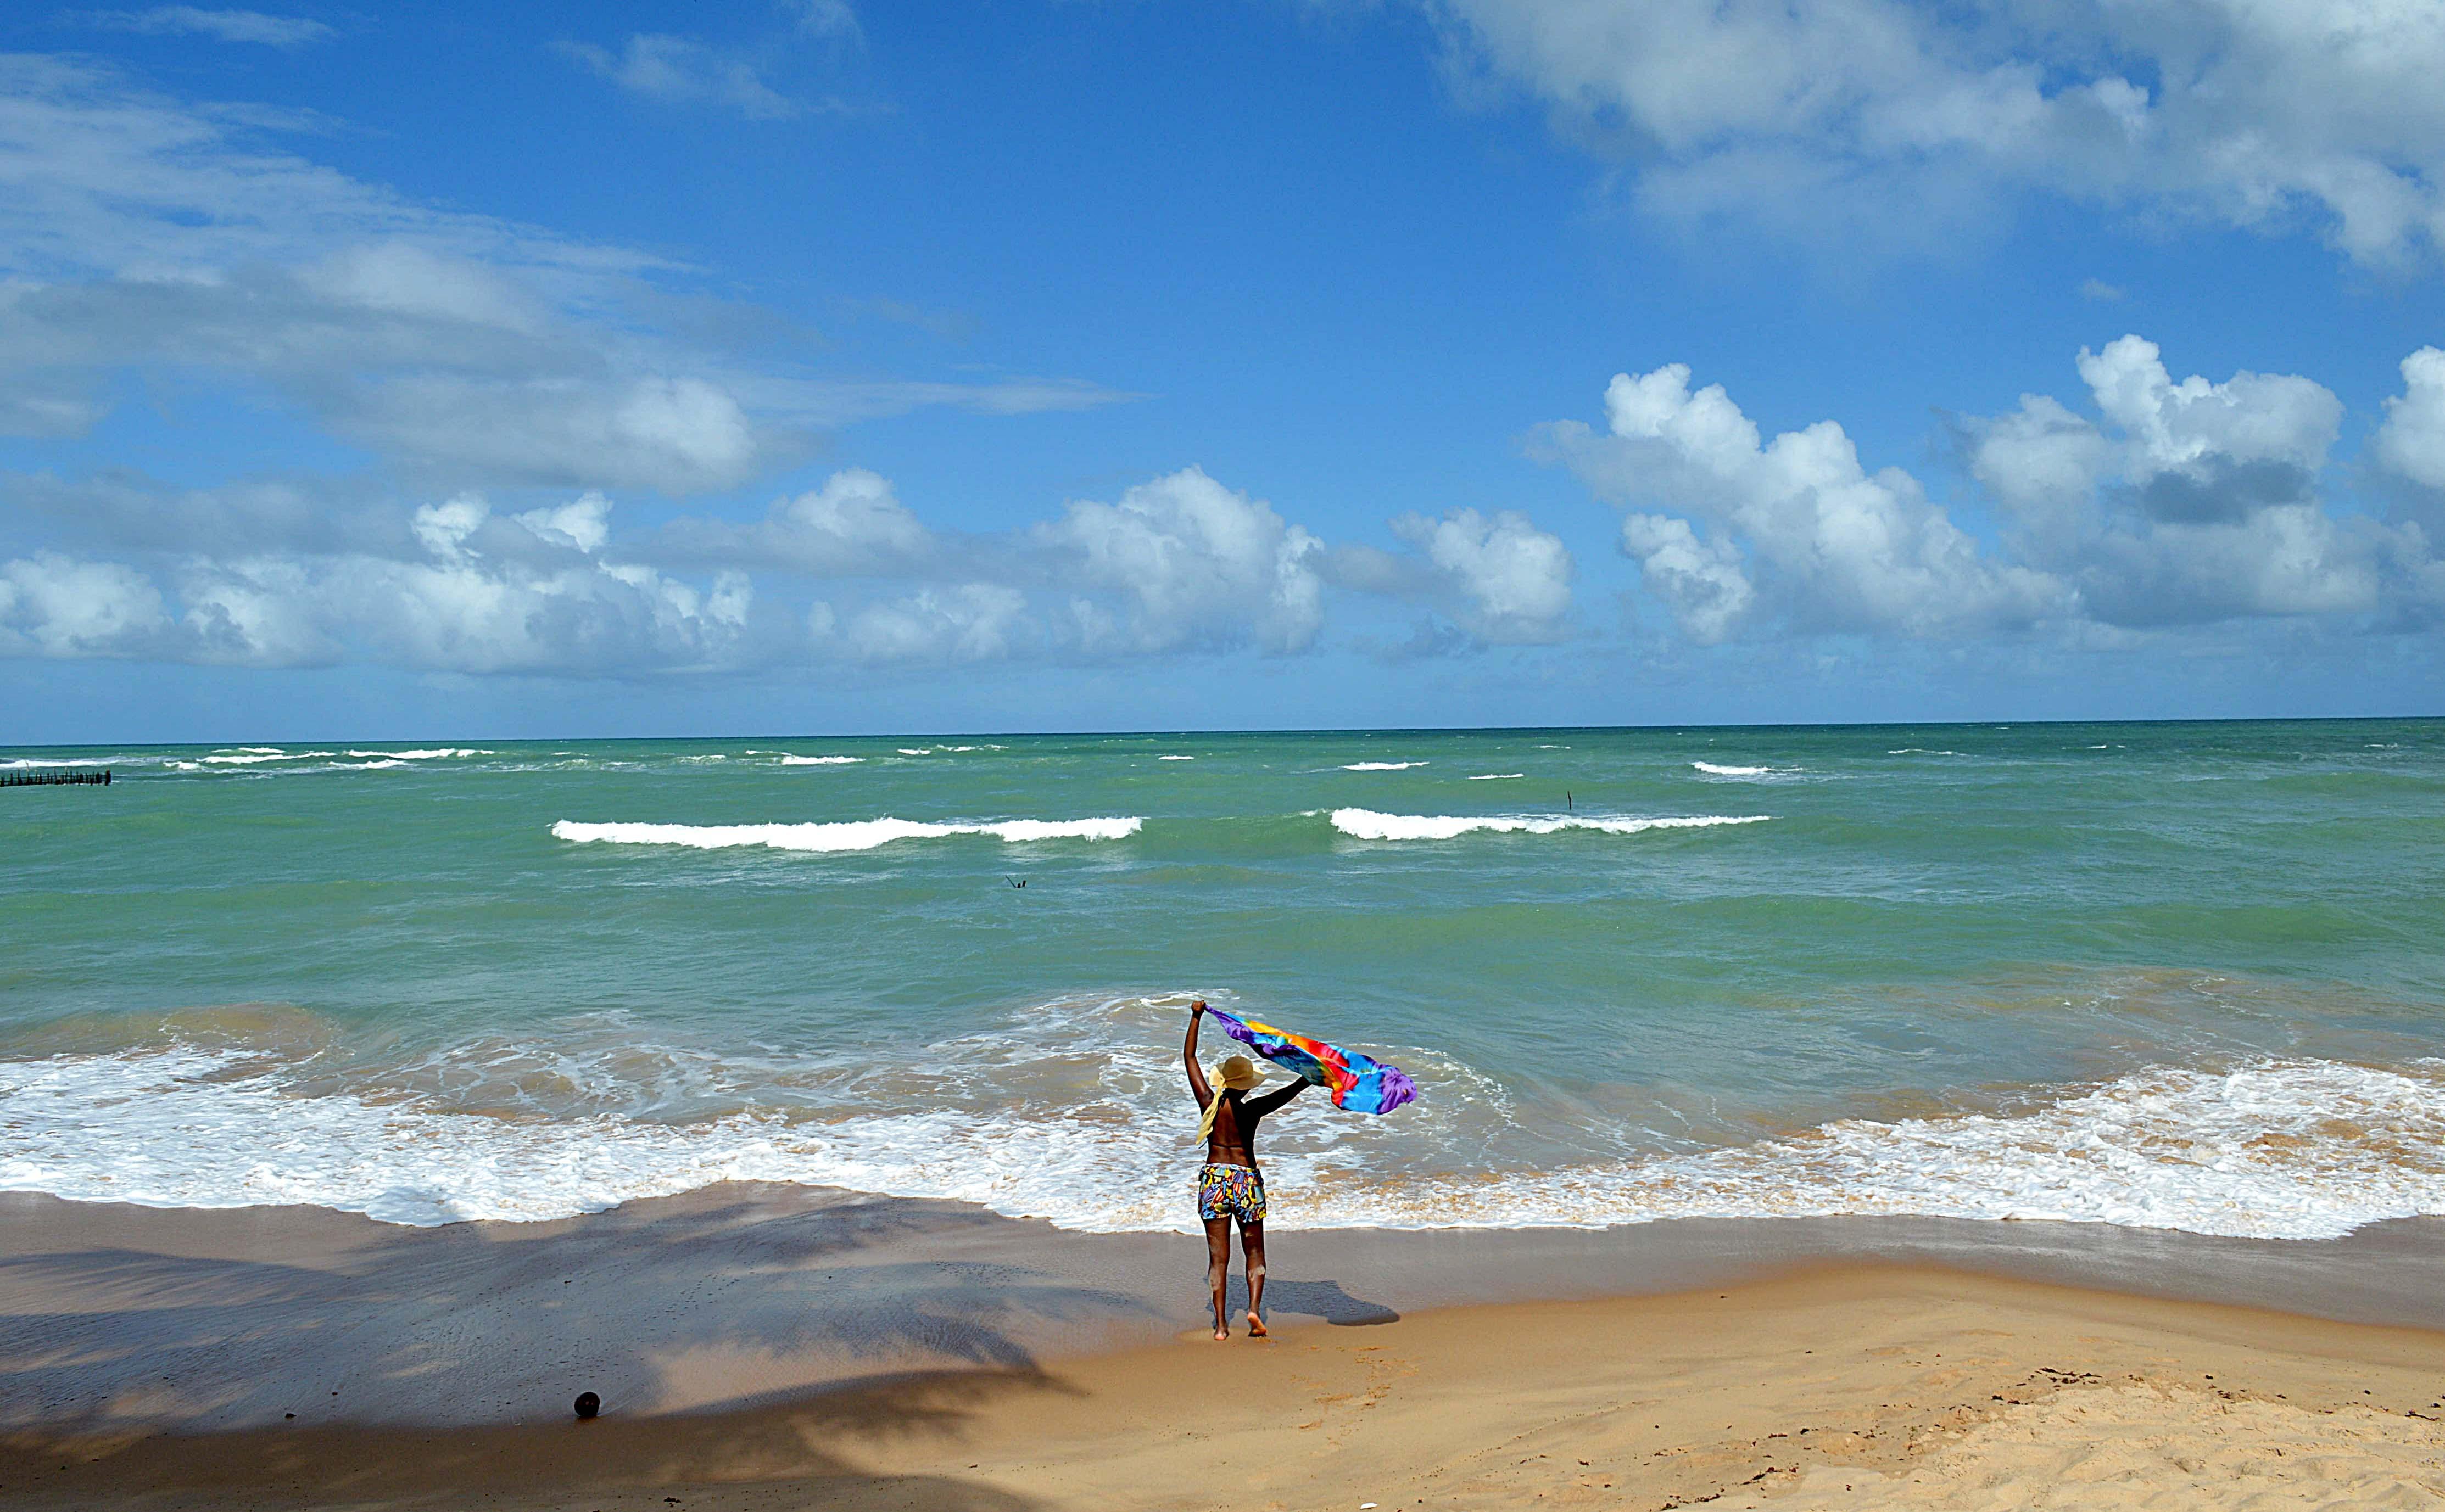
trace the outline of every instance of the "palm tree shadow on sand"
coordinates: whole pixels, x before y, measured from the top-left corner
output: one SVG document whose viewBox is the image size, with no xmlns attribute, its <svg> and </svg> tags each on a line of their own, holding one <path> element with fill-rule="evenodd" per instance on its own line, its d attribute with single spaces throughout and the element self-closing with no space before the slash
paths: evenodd
<svg viewBox="0 0 2445 1512">
<path fill-rule="evenodd" d="M 820 1504 L 943 1507 L 958 1512 L 1017 1512 L 1029 1503 L 964 1481 L 868 1473 L 845 1456 L 887 1465 L 892 1442 L 957 1441 L 976 1411 L 998 1396 L 1066 1390 L 1040 1368 L 1031 1342 L 1073 1328 L 1159 1322 L 1146 1298 L 1003 1260 L 1007 1221 L 944 1205 L 761 1197 L 727 1204 L 645 1205 L 569 1224 L 364 1232 L 364 1243 L 298 1263 L 115 1246 L 0 1254 L 0 1484 L 54 1502 L 177 1506 L 206 1486 L 227 1495 L 252 1488 L 372 1504 L 572 1494 L 780 1480 L 805 1484 Z M 576 1424 L 568 1404 L 580 1388 L 602 1394 L 605 1417 Z M 704 1404 L 692 1411 L 639 1416 L 638 1407 L 678 1399 Z"/>
</svg>

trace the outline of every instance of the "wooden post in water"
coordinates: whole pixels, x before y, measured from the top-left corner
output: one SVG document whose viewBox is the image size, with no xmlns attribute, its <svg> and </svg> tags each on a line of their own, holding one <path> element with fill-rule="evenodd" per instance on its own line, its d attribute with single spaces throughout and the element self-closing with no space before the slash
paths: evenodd
<svg viewBox="0 0 2445 1512">
<path fill-rule="evenodd" d="M 110 785 L 113 780 L 111 770 L 105 769 L 98 773 L 22 773 L 0 776 L 0 787 L 45 785 Z"/>
</svg>

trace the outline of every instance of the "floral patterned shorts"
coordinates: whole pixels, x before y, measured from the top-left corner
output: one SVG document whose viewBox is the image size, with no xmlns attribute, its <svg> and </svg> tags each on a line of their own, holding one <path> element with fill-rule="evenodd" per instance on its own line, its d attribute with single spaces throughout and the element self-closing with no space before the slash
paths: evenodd
<svg viewBox="0 0 2445 1512">
<path fill-rule="evenodd" d="M 1243 1225 L 1261 1224 L 1266 1212 L 1266 1195 L 1260 1171 L 1238 1165 L 1207 1164 L 1201 1168 L 1199 1178 L 1199 1213 L 1202 1220 L 1235 1218 Z"/>
</svg>

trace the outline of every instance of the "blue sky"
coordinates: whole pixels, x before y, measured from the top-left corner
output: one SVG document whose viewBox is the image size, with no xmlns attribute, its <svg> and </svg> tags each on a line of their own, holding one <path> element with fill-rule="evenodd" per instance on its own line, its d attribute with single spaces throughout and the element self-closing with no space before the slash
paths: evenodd
<svg viewBox="0 0 2445 1512">
<path fill-rule="evenodd" d="M 743 0 L 737 5 L 12 8 L 0 40 L 0 741 L 2438 713 L 2445 583 L 2445 18 L 2434 5 L 2006 0 L 1970 10 L 1865 0 L 1442 0 L 927 4 Z"/>
</svg>

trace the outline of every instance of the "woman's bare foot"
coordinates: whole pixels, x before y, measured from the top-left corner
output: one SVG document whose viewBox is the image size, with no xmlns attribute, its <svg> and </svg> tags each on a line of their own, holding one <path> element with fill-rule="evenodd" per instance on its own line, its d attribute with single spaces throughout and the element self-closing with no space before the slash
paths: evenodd
<svg viewBox="0 0 2445 1512">
<path fill-rule="evenodd" d="M 1227 1326 L 1218 1326 L 1213 1337 L 1216 1341 L 1227 1341 L 1231 1337 Z"/>
<path fill-rule="evenodd" d="M 1252 1312 L 1249 1316 L 1249 1335 L 1253 1337 L 1269 1337 L 1268 1332 L 1260 1318 Z"/>
</svg>

